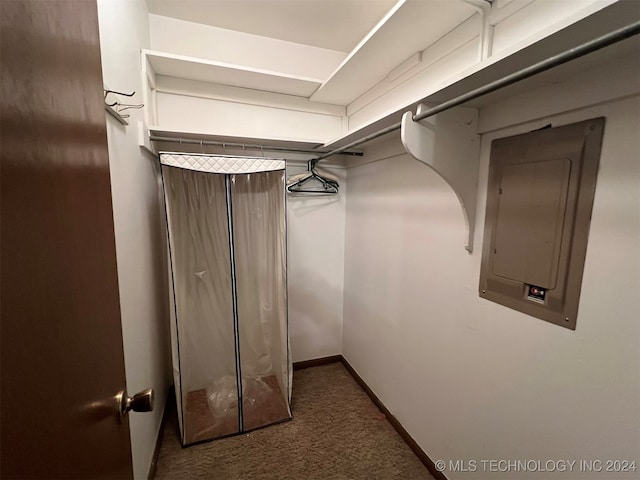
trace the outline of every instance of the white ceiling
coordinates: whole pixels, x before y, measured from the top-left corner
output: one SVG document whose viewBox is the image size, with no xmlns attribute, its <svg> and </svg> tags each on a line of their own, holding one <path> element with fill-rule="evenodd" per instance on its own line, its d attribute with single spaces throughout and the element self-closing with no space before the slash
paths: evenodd
<svg viewBox="0 0 640 480">
<path fill-rule="evenodd" d="M 394 5 L 398 0 L 146 0 L 150 13 L 218 27 L 349 53 L 358 43 Z"/>
</svg>

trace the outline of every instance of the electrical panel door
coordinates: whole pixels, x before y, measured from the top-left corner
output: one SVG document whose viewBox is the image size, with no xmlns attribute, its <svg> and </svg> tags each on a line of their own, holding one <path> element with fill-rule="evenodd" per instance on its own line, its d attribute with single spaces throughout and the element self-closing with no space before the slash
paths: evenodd
<svg viewBox="0 0 640 480">
<path fill-rule="evenodd" d="M 496 140 L 492 143 L 482 264 L 479 289 L 481 297 L 570 329 L 575 329 L 585 255 L 604 125 L 604 117 L 574 124 L 541 130 Z"/>
</svg>

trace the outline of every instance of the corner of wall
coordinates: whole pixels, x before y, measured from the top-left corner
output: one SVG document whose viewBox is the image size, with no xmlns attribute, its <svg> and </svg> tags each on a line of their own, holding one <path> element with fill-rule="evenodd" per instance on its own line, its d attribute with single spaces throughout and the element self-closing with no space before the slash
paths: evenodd
<svg viewBox="0 0 640 480">
<path fill-rule="evenodd" d="M 130 394 L 149 387 L 155 388 L 156 406 L 154 412 L 133 414 L 130 418 L 130 429 L 134 479 L 146 479 L 149 473 L 169 386 L 171 382 L 168 325 L 168 305 L 166 289 L 165 244 L 159 199 L 157 162 L 139 146 L 137 122 L 143 121 L 142 110 L 130 110 L 129 125 L 122 125 L 110 116 L 106 116 L 121 312 L 127 388 Z M 140 50 L 149 46 L 149 21 L 145 1 L 116 2 L 98 0 L 98 11 L 103 74 L 105 85 L 114 90 L 137 93 L 132 99 L 120 99 L 129 103 L 142 103 L 142 81 L 140 63 Z"/>
</svg>

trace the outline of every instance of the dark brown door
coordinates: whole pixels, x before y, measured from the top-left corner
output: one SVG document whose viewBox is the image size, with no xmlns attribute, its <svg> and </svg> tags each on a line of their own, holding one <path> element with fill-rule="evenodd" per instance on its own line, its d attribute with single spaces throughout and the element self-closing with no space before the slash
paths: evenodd
<svg viewBox="0 0 640 480">
<path fill-rule="evenodd" d="M 128 419 L 121 423 L 116 414 L 115 395 L 125 388 L 124 367 L 105 118 L 102 102 L 102 79 L 96 5 L 95 0 L 0 0 L 1 38 L 1 254 L 1 478 L 132 478 Z"/>
</svg>

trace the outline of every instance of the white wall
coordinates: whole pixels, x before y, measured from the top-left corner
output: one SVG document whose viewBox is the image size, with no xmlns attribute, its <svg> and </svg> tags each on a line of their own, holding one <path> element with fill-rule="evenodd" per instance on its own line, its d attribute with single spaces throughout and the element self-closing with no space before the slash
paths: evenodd
<svg viewBox="0 0 640 480">
<path fill-rule="evenodd" d="M 168 328 L 168 312 L 164 218 L 161 214 L 158 181 L 157 160 L 139 150 L 137 135 L 137 121 L 142 119 L 142 111 L 131 110 L 130 125 L 124 126 L 105 113 L 107 123 L 117 258 L 127 387 L 130 395 L 152 386 L 156 394 L 156 404 L 153 413 L 133 413 L 129 414 L 134 472 L 135 479 L 147 478 L 171 379 Z M 142 0 L 98 0 L 98 8 L 104 84 L 113 90 L 138 92 L 130 103 L 142 102 L 139 48 L 148 48 L 149 36 L 146 3 Z"/>
<path fill-rule="evenodd" d="M 345 201 L 347 193 L 345 168 L 330 168 L 326 170 L 339 178 L 340 192 L 337 196 L 317 197 L 289 195 L 287 199 L 288 255 L 288 281 L 289 329 L 293 362 L 340 354 L 342 349 L 343 297 L 344 267 Z M 307 167 L 287 165 L 288 176 L 297 173 Z"/>
<path fill-rule="evenodd" d="M 600 70 L 567 80 L 566 84 L 548 86 L 480 110 L 480 124 L 485 126 L 481 151 L 475 250 L 471 256 L 464 251 L 465 224 L 456 197 L 440 178 L 404 153 L 396 139 L 365 151 L 369 160 L 382 160 L 348 169 L 343 355 L 433 460 L 509 459 L 634 460 L 640 464 L 640 296 L 640 158 L 640 129 L 639 66 L 635 54 L 625 59 L 614 59 Z M 564 329 L 479 298 L 477 291 L 480 267 L 490 143 L 495 138 L 526 132 L 549 123 L 560 125 L 603 115 L 607 117 L 576 331 Z M 448 478 L 508 478 L 512 479 L 575 478 L 635 478 L 638 472 L 583 474 L 576 469 L 568 473 L 493 473 L 480 470 L 473 475 L 445 471 Z M 616 101 L 604 76 L 628 79 Z M 558 112 L 555 105 L 560 99 L 565 111 Z"/>
<path fill-rule="evenodd" d="M 611 4 L 618 0 L 514 0 L 503 6 L 499 4 L 492 8 L 491 22 L 493 26 L 492 51 L 494 55 L 506 50 L 512 52 L 521 49 L 535 41 L 563 28 L 600 9 Z"/>
<path fill-rule="evenodd" d="M 184 132 L 247 137 L 307 141 L 314 143 L 322 143 L 328 138 L 332 138 L 342 134 L 343 116 L 327 113 L 318 113 L 270 106 L 234 100 L 202 97 L 164 92 L 160 92 L 156 94 L 157 102 L 156 125 L 163 129 Z"/>
</svg>

